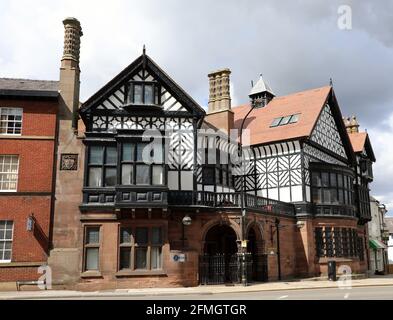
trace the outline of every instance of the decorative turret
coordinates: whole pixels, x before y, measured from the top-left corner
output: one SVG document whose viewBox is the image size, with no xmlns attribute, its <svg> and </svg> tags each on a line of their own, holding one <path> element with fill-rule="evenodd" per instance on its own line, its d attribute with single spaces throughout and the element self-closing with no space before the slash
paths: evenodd
<svg viewBox="0 0 393 320">
<path fill-rule="evenodd" d="M 249 95 L 250 99 L 251 99 L 251 103 L 257 107 L 263 107 L 267 105 L 275 96 L 275 95 L 270 87 L 264 80 L 261 73 L 260 73 L 260 77 L 256 84 L 253 86 Z"/>
</svg>

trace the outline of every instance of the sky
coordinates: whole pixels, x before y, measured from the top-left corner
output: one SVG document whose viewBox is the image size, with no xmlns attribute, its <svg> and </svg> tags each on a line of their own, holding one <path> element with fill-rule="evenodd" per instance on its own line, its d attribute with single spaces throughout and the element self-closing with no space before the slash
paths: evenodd
<svg viewBox="0 0 393 320">
<path fill-rule="evenodd" d="M 57 80 L 63 47 L 63 18 L 71 16 L 76 17 L 81 23 L 84 35 L 81 40 L 81 100 L 84 101 L 140 55 L 145 44 L 148 55 L 155 61 L 202 106 L 206 107 L 208 96 L 208 73 L 219 68 L 230 68 L 232 105 L 247 103 L 252 79 L 256 82 L 261 72 L 277 96 L 327 85 L 332 77 L 335 92 L 343 115 L 356 115 L 361 129 L 368 131 L 377 159 L 374 168 L 374 181 L 371 185 L 371 194 L 386 205 L 393 216 L 393 1 L 329 0 L 264 0 L 237 1 L 233 0 L 164 1 L 102 0 L 65 1 L 59 0 L 0 0 L 0 77 L 8 77 Z M 345 19 L 341 5 L 346 5 L 345 14 L 351 13 L 350 19 Z"/>
</svg>

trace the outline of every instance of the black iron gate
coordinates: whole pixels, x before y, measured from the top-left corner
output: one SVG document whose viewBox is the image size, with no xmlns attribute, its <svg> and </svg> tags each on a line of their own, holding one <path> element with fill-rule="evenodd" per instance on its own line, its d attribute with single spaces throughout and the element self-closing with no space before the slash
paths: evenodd
<svg viewBox="0 0 393 320">
<path fill-rule="evenodd" d="M 216 255 L 203 255 L 199 257 L 199 280 L 200 284 L 221 284 L 225 283 L 225 254 L 218 254 Z"/>
<path fill-rule="evenodd" d="M 238 253 L 231 255 L 220 254 L 212 255 L 207 255 L 207 254 L 200 256 L 199 265 L 199 280 L 200 284 L 208 284 L 241 283 L 242 281 L 243 268 L 246 268 L 247 272 L 247 282 L 260 281 L 267 281 L 268 277 L 267 270 L 267 255 L 253 255 L 250 253 L 245 253 L 245 261 L 243 261 L 243 255 Z"/>
</svg>

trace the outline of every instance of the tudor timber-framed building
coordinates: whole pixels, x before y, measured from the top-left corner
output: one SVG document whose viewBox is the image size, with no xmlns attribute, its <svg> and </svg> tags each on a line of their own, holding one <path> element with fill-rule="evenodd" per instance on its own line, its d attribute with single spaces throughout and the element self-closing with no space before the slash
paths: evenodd
<svg viewBox="0 0 393 320">
<path fill-rule="evenodd" d="M 79 99 L 79 50 L 82 31 L 79 21 L 69 17 L 64 22 L 65 40 L 60 72 L 56 184 L 51 249 L 48 262 L 52 269 L 53 285 L 90 290 L 108 288 L 184 286 L 239 281 L 238 252 L 246 253 L 249 280 L 262 281 L 304 276 L 308 277 L 326 274 L 328 260 L 335 260 L 338 265 L 350 265 L 352 272 L 361 273 L 367 271 L 367 222 L 370 218 L 364 194 L 372 177 L 359 178 L 360 159 L 355 156 L 332 86 L 277 97 L 261 77 L 250 93 L 251 104 L 232 108 L 229 88 L 230 69 L 222 69 L 209 74 L 209 104 L 207 113 L 148 56 L 145 52 L 80 106 Z M 229 139 L 231 129 L 239 129 L 245 117 L 244 128 L 250 131 L 250 146 L 243 145 L 243 166 L 232 162 L 232 157 L 238 153 L 239 144 L 235 138 Z M 367 153 L 360 155 L 371 164 L 375 159 Z M 362 181 L 362 196 L 355 184 Z M 154 130 L 146 140 L 146 129 Z M 146 163 L 146 154 L 153 160 Z"/>
</svg>

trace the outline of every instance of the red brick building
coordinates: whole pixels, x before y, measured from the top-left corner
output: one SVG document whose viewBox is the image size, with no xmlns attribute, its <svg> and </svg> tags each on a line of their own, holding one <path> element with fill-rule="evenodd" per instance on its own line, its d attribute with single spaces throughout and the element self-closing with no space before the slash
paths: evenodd
<svg viewBox="0 0 393 320">
<path fill-rule="evenodd" d="M 21 79 L 0 78 L 0 282 L 12 282 L 24 280 L 36 280 L 39 276 L 38 267 L 46 263 L 49 251 L 51 218 L 53 214 L 54 167 L 58 104 L 58 82 Z M 28 220 L 30 220 L 32 228 L 28 230 Z"/>
</svg>

